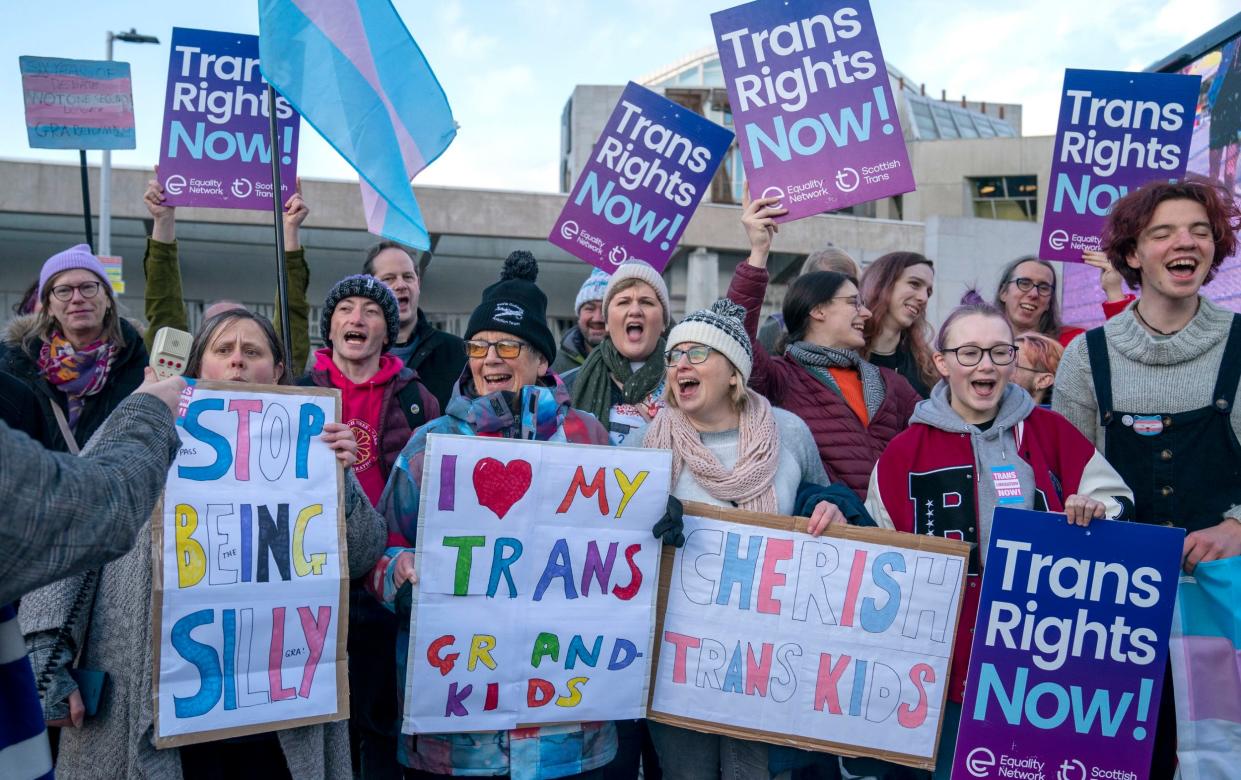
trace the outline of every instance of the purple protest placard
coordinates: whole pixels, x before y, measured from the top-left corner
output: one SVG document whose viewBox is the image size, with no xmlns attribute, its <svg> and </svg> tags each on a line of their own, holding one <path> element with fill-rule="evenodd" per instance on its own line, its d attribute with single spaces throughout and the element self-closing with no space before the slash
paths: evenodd
<svg viewBox="0 0 1241 780">
<path fill-rule="evenodd" d="M 130 65 L 124 62 L 76 60 L 22 55 L 19 59 L 29 145 L 34 148 L 73 149 L 135 149 L 135 136 Z"/>
<path fill-rule="evenodd" d="M 172 41 L 158 176 L 166 191 L 166 205 L 259 210 L 271 211 L 271 168 L 267 85 L 259 72 L 258 36 L 174 27 Z M 294 193 L 300 118 L 283 97 L 277 96 L 278 144 L 281 166 L 281 204 Z"/>
<path fill-rule="evenodd" d="M 788 213 L 776 221 L 788 221 L 916 189 L 870 6 L 865 0 L 831 4 L 816 0 L 759 0 L 711 15 L 750 192 L 753 197 L 780 197 Z"/>
<path fill-rule="evenodd" d="M 1099 250 L 1101 229 L 1112 206 L 1122 195 L 1152 180 L 1180 179 L 1185 173 L 1201 77 L 1161 73 L 1136 73 L 1067 69 L 1065 75 L 1055 148 L 1044 214 L 1040 258 L 1081 263 L 1083 251 Z"/>
<path fill-rule="evenodd" d="M 733 134 L 700 115 L 630 81 L 612 113 L 549 236 L 549 241 L 588 263 L 610 272 L 627 259 L 643 259 L 662 272 L 694 211 L 707 190 L 732 141 Z"/>
<path fill-rule="evenodd" d="M 1010 508 L 995 509 L 954 761 L 953 777 L 1146 780 L 1149 771 L 1177 586 L 1184 531 L 1169 527 L 1097 519 L 1087 528 L 1067 524 L 1065 516 Z"/>
</svg>

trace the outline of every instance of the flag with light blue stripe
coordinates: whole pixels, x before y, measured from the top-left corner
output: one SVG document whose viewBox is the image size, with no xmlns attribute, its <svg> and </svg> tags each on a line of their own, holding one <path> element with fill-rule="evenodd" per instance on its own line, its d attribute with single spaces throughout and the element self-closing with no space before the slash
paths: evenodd
<svg viewBox="0 0 1241 780">
<path fill-rule="evenodd" d="M 259 0 L 261 69 L 265 78 L 359 173 L 368 231 L 419 249 L 428 250 L 431 242 L 409 180 L 443 153 L 456 135 L 456 126 L 445 93 L 390 0 Z"/>
</svg>

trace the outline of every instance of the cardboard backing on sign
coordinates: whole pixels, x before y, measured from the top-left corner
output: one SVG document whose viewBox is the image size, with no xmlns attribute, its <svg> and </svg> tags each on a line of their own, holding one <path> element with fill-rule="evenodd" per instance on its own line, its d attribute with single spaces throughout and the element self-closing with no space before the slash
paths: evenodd
<svg viewBox="0 0 1241 780">
<path fill-rule="evenodd" d="M 933 754 L 929 759 L 919 756 L 867 748 L 795 735 L 738 727 L 723 723 L 689 718 L 654 710 L 655 685 L 651 683 L 648 695 L 648 718 L 658 722 L 702 732 L 851 757 L 871 757 L 916 768 L 935 769 L 937 755 Z M 970 546 L 962 542 L 877 528 L 833 525 L 823 532 L 822 536 L 954 556 L 962 559 L 961 578 L 954 621 L 949 635 L 954 637 L 963 601 Z M 694 516 L 788 532 L 808 533 L 808 518 L 764 514 L 687 501 L 683 503 L 685 516 Z M 676 549 L 666 545 L 663 550 L 654 637 L 662 636 L 665 612 L 667 608 Z M 662 642 L 654 641 L 651 668 L 652 678 L 658 673 Z M 948 686 L 945 682 L 940 703 L 941 715 L 947 699 Z M 935 742 L 937 753 L 942 721 L 941 716 Z M 945 666 L 952 665 L 950 655 Z"/>
<path fill-rule="evenodd" d="M 339 588 L 338 625 L 336 648 L 336 677 L 337 707 L 336 712 L 323 715 L 164 737 L 160 737 L 160 685 L 163 590 L 163 524 L 165 495 L 161 495 L 151 516 L 153 582 L 152 607 L 152 709 L 154 720 L 155 747 L 163 749 L 289 729 L 333 721 L 346 720 L 350 717 L 348 680 L 347 645 L 349 618 L 349 583 L 348 556 L 344 506 L 344 469 L 338 465 L 336 469 L 337 495 L 337 523 L 341 577 Z M 341 420 L 341 395 L 339 389 L 302 386 L 251 385 L 232 382 L 196 380 L 193 387 L 209 390 L 233 391 L 242 389 L 267 394 L 329 397 L 334 399 L 335 423 Z"/>
</svg>

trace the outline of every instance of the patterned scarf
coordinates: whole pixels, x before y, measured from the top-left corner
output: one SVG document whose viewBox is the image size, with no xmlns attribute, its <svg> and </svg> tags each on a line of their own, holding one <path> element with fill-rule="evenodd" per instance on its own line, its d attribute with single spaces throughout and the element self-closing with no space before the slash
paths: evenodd
<svg viewBox="0 0 1241 780">
<path fill-rule="evenodd" d="M 502 391 L 483 396 L 478 395 L 467 371 L 460 384 L 461 394 L 451 400 L 449 413 L 457 419 L 465 435 L 488 435 L 527 440 L 548 441 L 564 441 L 563 429 L 568 411 L 567 394 L 558 376 L 550 373 L 538 381 L 551 383 L 552 386 L 526 385 L 517 393 Z"/>
<path fill-rule="evenodd" d="M 738 454 L 735 467 L 730 471 L 723 466 L 715 455 L 702 441 L 701 435 L 683 412 L 670 406 L 655 417 L 645 433 L 643 447 L 669 449 L 673 454 L 672 484 L 675 484 L 683 468 L 688 467 L 696 482 L 716 499 L 732 503 L 744 510 L 768 513 L 778 512 L 775 483 L 780 447 L 779 434 L 769 400 L 747 388 L 747 402 L 740 415 Z"/>
<path fill-rule="evenodd" d="M 646 398 L 658 388 L 666 373 L 663 357 L 666 350 L 665 340 L 661 337 L 647 360 L 636 372 L 632 370 L 629 360 L 621 355 L 609 338 L 593 349 L 580 369 L 574 385 L 573 407 L 591 413 L 606 427 L 610 418 L 613 378 L 621 382 L 622 403 L 637 404 L 645 402 Z"/>
<path fill-rule="evenodd" d="M 75 429 L 83 407 L 85 397 L 96 394 L 102 390 L 105 385 L 117 352 L 116 346 L 107 341 L 99 340 L 82 349 L 77 349 L 58 331 L 53 331 L 48 341 L 42 343 L 38 360 L 39 369 L 48 382 L 66 395 L 68 400 L 68 422 L 71 429 Z"/>
<path fill-rule="evenodd" d="M 830 368 L 851 368 L 857 371 L 860 375 L 868 416 L 872 419 L 884 400 L 886 391 L 882 375 L 878 367 L 864 360 L 854 350 L 830 348 L 804 341 L 798 341 L 788 346 L 784 354 L 799 364 L 836 393 L 842 395 L 840 389 L 828 370 Z"/>
</svg>

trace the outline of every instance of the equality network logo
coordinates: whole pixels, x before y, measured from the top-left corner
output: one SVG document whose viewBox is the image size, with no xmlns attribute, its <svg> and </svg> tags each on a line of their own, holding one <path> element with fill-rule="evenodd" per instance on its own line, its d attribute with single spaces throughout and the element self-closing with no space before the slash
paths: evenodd
<svg viewBox="0 0 1241 780">
<path fill-rule="evenodd" d="M 990 776 L 991 770 L 997 763 L 993 752 L 986 747 L 978 747 L 971 751 L 966 758 L 966 769 L 970 775 L 976 778 L 985 778 Z"/>
<path fill-rule="evenodd" d="M 1048 235 L 1047 242 L 1051 249 L 1059 251 L 1065 248 L 1069 241 L 1069 235 L 1064 229 L 1058 229 L 1053 231 Z"/>
</svg>

